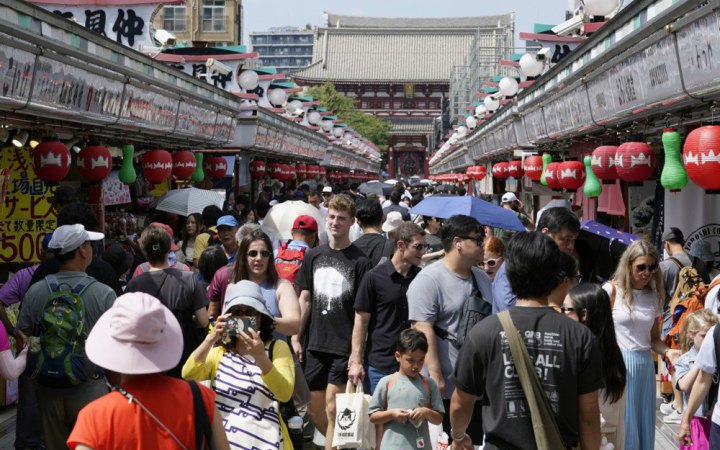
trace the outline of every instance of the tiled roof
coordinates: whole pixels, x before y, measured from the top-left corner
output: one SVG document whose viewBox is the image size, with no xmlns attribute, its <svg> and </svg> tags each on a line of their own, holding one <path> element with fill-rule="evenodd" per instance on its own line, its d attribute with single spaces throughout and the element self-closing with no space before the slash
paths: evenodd
<svg viewBox="0 0 720 450">
<path fill-rule="evenodd" d="M 327 17 L 327 26 L 335 28 L 371 28 L 394 29 L 436 29 L 449 28 L 456 29 L 460 28 L 475 29 L 508 25 L 512 19 L 512 15 L 510 14 L 492 16 L 470 17 L 423 18 L 403 18 L 369 17 L 339 15 L 330 13 Z"/>
<path fill-rule="evenodd" d="M 401 134 L 423 134 L 432 133 L 433 129 L 433 117 L 428 117 L 426 118 L 400 119 L 396 118 L 390 118 L 388 119 L 393 125 L 390 133 L 394 135 Z"/>
</svg>

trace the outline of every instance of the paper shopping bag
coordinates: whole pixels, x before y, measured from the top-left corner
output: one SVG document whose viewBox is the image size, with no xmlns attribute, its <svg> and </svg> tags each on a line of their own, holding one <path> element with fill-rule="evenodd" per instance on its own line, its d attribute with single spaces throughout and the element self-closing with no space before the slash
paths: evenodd
<svg viewBox="0 0 720 450">
<path fill-rule="evenodd" d="M 369 434 L 374 438 L 374 428 L 370 422 L 368 414 L 368 408 L 369 402 L 362 390 L 362 385 L 355 387 L 352 383 L 348 382 L 345 393 L 336 394 L 336 417 L 333 438 L 333 447 L 344 449 L 345 448 L 370 449 Z M 368 428 L 372 428 L 372 432 L 368 432 Z"/>
</svg>

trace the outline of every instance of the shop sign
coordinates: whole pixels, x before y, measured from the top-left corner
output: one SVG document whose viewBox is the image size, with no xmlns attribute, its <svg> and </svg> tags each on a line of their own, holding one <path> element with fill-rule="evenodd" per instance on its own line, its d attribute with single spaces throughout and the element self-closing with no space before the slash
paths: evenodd
<svg viewBox="0 0 720 450">
<path fill-rule="evenodd" d="M 517 147 L 517 139 L 515 135 L 512 122 L 508 121 L 499 131 L 499 138 L 501 141 L 499 144 L 499 148 L 504 149 L 508 149 Z"/>
<path fill-rule="evenodd" d="M 7 180 L 2 183 L 5 200 L 0 206 L 0 261 L 4 263 L 18 263 L 37 262 L 42 251 L 42 238 L 57 227 L 55 212 L 48 199 L 53 196 L 55 187 L 44 183 L 36 177 L 33 167 L 30 147 L 18 148 L 11 146 L 0 149 L 0 168 L 8 175 Z"/>
<path fill-rule="evenodd" d="M 24 105 L 29 98 L 31 82 L 33 74 L 35 58 L 34 54 L 18 49 L 6 46 L 0 46 L 0 89 L 0 104 L 12 106 Z"/>
<path fill-rule="evenodd" d="M 528 141 L 523 123 L 519 120 L 514 120 L 513 125 L 518 146 L 529 146 L 531 145 Z"/>
<path fill-rule="evenodd" d="M 152 90 L 128 84 L 126 90 L 123 100 L 119 123 L 130 126 L 148 128 L 160 131 L 172 132 L 175 126 L 176 117 L 178 110 L 178 100 L 168 95 L 164 95 Z"/>
<path fill-rule="evenodd" d="M 681 80 L 676 58 L 673 37 L 667 37 L 619 62 L 605 71 L 598 77 L 590 81 L 587 86 L 589 94 L 591 111 L 596 122 L 603 124 L 617 117 L 628 114 L 638 109 L 648 107 L 677 96 L 682 90 Z"/>
<path fill-rule="evenodd" d="M 527 109 L 523 117 L 523 123 L 525 127 L 528 140 L 532 142 L 537 141 L 547 136 L 543 112 L 542 108 L 538 105 L 536 105 Z"/>
<path fill-rule="evenodd" d="M 545 122 L 547 126 L 547 132 L 550 137 L 556 137 L 564 134 L 570 131 L 578 131 L 589 128 L 592 124 L 592 118 L 586 92 L 584 86 L 580 85 L 569 91 L 564 92 L 546 103 L 544 108 Z"/>
<path fill-rule="evenodd" d="M 676 35 L 681 68 L 684 82 L 689 93 L 702 96 L 720 89 L 720 12 L 714 12 L 690 24 L 678 31 Z"/>
<path fill-rule="evenodd" d="M 177 133 L 193 136 L 204 136 L 207 140 L 211 140 L 215 129 L 215 124 L 216 112 L 182 100 L 180 104 L 175 131 Z"/>
<path fill-rule="evenodd" d="M 123 82 L 99 75 L 84 69 L 43 56 L 39 56 L 35 67 L 36 73 L 33 85 L 31 100 L 31 105 L 44 107 L 60 113 L 81 117 L 85 120 L 92 120 L 109 123 L 116 121 L 121 106 L 123 91 Z"/>
<path fill-rule="evenodd" d="M 179 63 L 169 64 L 173 67 L 193 77 L 206 81 L 207 83 L 231 93 L 235 94 L 244 92 L 239 85 L 236 78 L 240 66 L 246 62 L 246 60 L 223 60 L 221 62 L 232 69 L 226 74 L 222 74 L 216 71 L 209 71 L 205 61 Z M 207 55 L 207 59 L 215 57 L 212 55 Z"/>
<path fill-rule="evenodd" d="M 694 242 L 699 241 L 707 242 L 714 257 L 715 262 L 720 261 L 720 224 L 716 223 L 705 225 L 693 231 L 688 236 L 687 234 L 684 248 L 686 252 L 689 252 Z"/>
<path fill-rule="evenodd" d="M 73 20 L 94 32 L 136 50 L 141 50 L 145 47 L 157 47 L 151 38 L 150 31 L 151 17 L 156 6 L 152 4 L 142 5 L 112 6 L 87 5 L 77 6 L 71 6 L 52 4 L 42 6 L 54 13 L 62 16 L 69 20 Z"/>
<path fill-rule="evenodd" d="M 237 124 L 237 119 L 233 116 L 217 113 L 217 123 L 215 124 L 214 131 L 213 140 L 219 140 L 230 141 L 234 137 L 235 131 Z"/>
</svg>

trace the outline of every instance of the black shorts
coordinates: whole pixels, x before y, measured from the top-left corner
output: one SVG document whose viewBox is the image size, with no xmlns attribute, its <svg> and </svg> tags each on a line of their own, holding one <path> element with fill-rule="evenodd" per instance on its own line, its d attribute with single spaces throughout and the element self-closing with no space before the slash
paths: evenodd
<svg viewBox="0 0 720 450">
<path fill-rule="evenodd" d="M 328 384 L 341 385 L 345 385 L 348 380 L 348 357 L 323 352 L 307 350 L 305 354 L 305 359 L 303 364 L 303 368 L 310 391 L 322 391 L 326 390 Z"/>
</svg>

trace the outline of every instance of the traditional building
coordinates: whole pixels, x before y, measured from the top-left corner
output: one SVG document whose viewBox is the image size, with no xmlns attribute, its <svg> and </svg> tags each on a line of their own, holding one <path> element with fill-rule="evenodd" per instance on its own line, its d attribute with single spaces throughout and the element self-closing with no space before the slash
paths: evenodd
<svg viewBox="0 0 720 450">
<path fill-rule="evenodd" d="M 345 16 L 325 13 L 323 26 L 315 30 L 314 41 L 313 64 L 292 74 L 300 85 L 311 86 L 331 82 L 336 86 L 337 90 L 354 99 L 358 109 L 376 115 L 393 123 L 388 151 L 388 170 L 392 176 L 428 175 L 428 149 L 432 146 L 433 124 L 440 117 L 449 92 L 450 73 L 453 67 L 464 63 L 471 45 L 480 41 L 479 47 L 491 49 L 512 46 L 514 27 L 514 14 L 480 17 L 446 18 L 389 18 Z"/>
<path fill-rule="evenodd" d="M 276 27 L 264 32 L 253 32 L 249 34 L 252 51 L 260 53 L 260 65 L 275 67 L 279 73 L 287 74 L 293 71 L 311 64 L 313 55 L 313 31 L 292 27 Z"/>
</svg>

